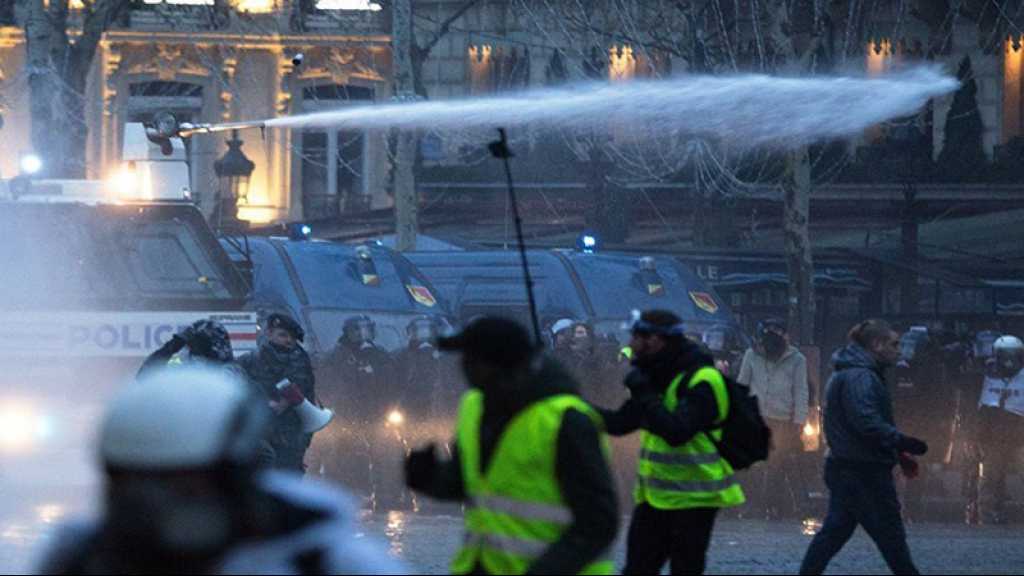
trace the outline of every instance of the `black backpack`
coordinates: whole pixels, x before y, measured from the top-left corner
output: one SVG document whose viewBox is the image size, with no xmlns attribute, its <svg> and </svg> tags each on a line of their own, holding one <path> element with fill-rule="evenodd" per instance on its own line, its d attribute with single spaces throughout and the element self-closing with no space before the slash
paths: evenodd
<svg viewBox="0 0 1024 576">
<path fill-rule="evenodd" d="M 739 383 L 723 374 L 729 399 L 729 409 L 725 422 L 714 426 L 723 430 L 721 440 L 714 442 L 721 456 L 736 470 L 745 470 L 758 462 L 767 460 L 771 449 L 771 431 L 766 424 L 761 414 L 757 398 L 751 394 L 749 387 Z"/>
</svg>

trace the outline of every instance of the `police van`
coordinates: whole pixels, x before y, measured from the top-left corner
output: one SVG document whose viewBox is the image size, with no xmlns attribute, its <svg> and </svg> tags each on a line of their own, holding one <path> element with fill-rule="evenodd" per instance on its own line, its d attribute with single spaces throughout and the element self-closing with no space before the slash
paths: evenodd
<svg viewBox="0 0 1024 576">
<path fill-rule="evenodd" d="M 734 316 L 715 291 L 687 267 L 673 257 L 623 253 L 557 249 L 553 250 L 532 250 L 527 253 L 541 324 L 548 327 L 562 317 L 590 323 L 598 335 L 622 345 L 629 341 L 627 320 L 632 311 L 659 308 L 671 310 L 682 317 L 690 336 L 715 350 L 744 349 L 748 342 Z M 515 318 L 528 325 L 529 315 L 521 262 L 517 251 L 486 251 L 413 252 L 405 254 L 451 303 L 454 315 L 463 322 L 482 314 L 498 314 Z"/>
<path fill-rule="evenodd" d="M 306 333 L 305 349 L 317 358 L 329 354 L 337 344 L 346 320 L 359 315 L 369 316 L 376 326 L 376 344 L 389 352 L 397 351 L 407 343 L 407 327 L 416 318 L 427 316 L 444 325 L 449 325 L 449 310 L 445 301 L 423 275 L 399 253 L 379 245 L 353 245 L 309 239 L 309 229 L 298 223 L 289 236 L 241 236 L 221 237 L 221 243 L 235 265 L 252 277 L 249 308 L 263 316 L 275 312 L 285 313 L 299 321 Z"/>
<path fill-rule="evenodd" d="M 188 195 L 183 148 L 179 139 L 167 157 L 130 126 L 126 132 L 126 164 L 123 172 L 108 181 L 38 180 L 23 176 L 0 183 L 0 267 L 5 275 L 0 285 L 0 446 L 2 482 L 23 481 L 34 486 L 56 483 L 89 484 L 94 480 L 94 459 L 90 442 L 108 397 L 133 377 L 145 356 L 168 341 L 178 330 L 201 318 L 215 318 L 226 325 L 237 354 L 254 349 L 257 335 L 256 315 L 244 310 L 247 287 Z"/>
</svg>

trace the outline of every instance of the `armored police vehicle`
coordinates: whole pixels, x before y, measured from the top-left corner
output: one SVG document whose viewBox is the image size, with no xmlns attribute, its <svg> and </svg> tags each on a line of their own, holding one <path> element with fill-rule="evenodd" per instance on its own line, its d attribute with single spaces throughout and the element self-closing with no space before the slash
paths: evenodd
<svg viewBox="0 0 1024 576">
<path fill-rule="evenodd" d="M 5 275 L 0 289 L 0 461 L 4 485 L 91 484 L 95 466 L 90 442 L 107 398 L 114 390 L 132 379 L 145 356 L 169 340 L 176 331 L 200 318 L 215 318 L 226 324 L 238 354 L 255 346 L 256 316 L 243 310 L 247 288 L 188 195 L 188 177 L 181 140 L 174 142 L 170 157 L 148 141 L 140 124 L 126 128 L 125 171 L 108 181 L 37 180 L 25 175 L 0 183 L 0 267 Z"/>
<path fill-rule="evenodd" d="M 732 314 L 716 293 L 685 265 L 672 257 L 622 253 L 592 253 L 568 250 L 531 250 L 528 256 L 541 323 L 547 327 L 562 317 L 588 322 L 599 335 L 623 345 L 628 342 L 628 327 L 625 322 L 633 310 L 660 308 L 671 310 L 683 318 L 691 337 L 706 342 L 712 349 L 745 347 L 746 339 Z M 514 317 L 525 323 L 530 322 L 520 257 L 516 251 L 452 251 L 448 252 L 413 252 L 406 255 L 452 304 L 453 313 L 462 322 L 477 315 L 495 313 Z"/>
</svg>

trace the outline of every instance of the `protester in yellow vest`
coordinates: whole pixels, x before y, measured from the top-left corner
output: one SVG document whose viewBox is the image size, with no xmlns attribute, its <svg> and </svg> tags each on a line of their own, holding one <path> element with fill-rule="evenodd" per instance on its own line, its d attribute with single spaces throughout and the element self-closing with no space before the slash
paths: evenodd
<svg viewBox="0 0 1024 576">
<path fill-rule="evenodd" d="M 578 386 L 557 362 L 539 354 L 527 331 L 511 320 L 483 317 L 471 323 L 462 333 L 439 341 L 440 349 L 462 351 L 462 367 L 471 388 L 461 398 L 451 460 L 439 460 L 433 445 L 412 452 L 406 463 L 407 484 L 413 489 L 437 499 L 465 502 L 465 539 L 450 568 L 453 574 L 612 574 L 613 566 L 606 556 L 618 530 L 618 506 L 600 416 L 578 396 Z"/>
<path fill-rule="evenodd" d="M 713 426 L 726 418 L 729 408 L 729 400 L 723 376 L 714 367 L 713 357 L 685 335 L 681 319 L 671 311 L 645 311 L 633 325 L 630 346 L 634 370 L 625 378 L 632 397 L 616 411 L 601 411 L 609 434 L 622 435 L 644 430 L 634 497 L 636 505 L 628 534 L 625 574 L 659 574 L 666 561 L 671 561 L 671 574 L 703 574 L 714 521 L 719 509 L 742 504 L 746 500 L 729 464 L 719 455 L 714 442 L 722 433 Z"/>
</svg>

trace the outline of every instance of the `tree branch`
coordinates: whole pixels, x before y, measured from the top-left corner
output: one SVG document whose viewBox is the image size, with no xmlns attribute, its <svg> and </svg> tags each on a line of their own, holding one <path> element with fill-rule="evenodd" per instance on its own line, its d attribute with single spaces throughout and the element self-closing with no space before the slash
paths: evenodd
<svg viewBox="0 0 1024 576">
<path fill-rule="evenodd" d="M 481 0 L 466 0 L 455 12 L 442 22 L 438 29 L 430 40 L 425 46 L 414 46 L 418 57 L 426 58 L 439 41 L 449 32 L 451 25 Z"/>
<path fill-rule="evenodd" d="M 96 0 L 92 9 L 86 12 L 83 24 L 81 37 L 77 40 L 72 49 L 71 58 L 75 66 L 87 71 L 91 66 L 98 45 L 103 35 L 114 21 L 120 16 L 122 12 L 130 7 L 131 0 Z"/>
</svg>

